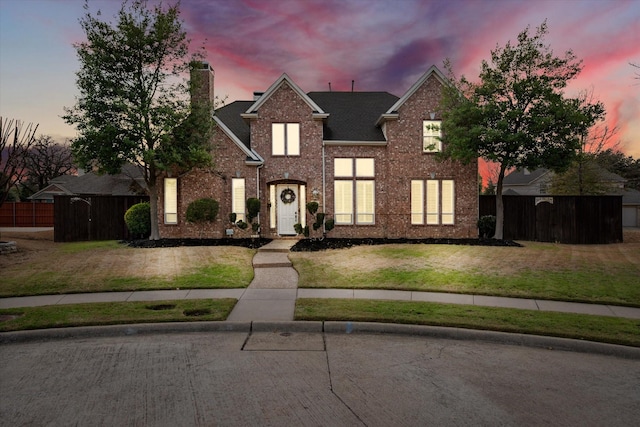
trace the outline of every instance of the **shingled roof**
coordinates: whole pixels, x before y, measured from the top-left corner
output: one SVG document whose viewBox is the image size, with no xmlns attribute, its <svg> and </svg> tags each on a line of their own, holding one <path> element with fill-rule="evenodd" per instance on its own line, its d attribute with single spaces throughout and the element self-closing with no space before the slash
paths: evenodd
<svg viewBox="0 0 640 427">
<path fill-rule="evenodd" d="M 325 122 L 323 139 L 337 141 L 386 141 L 381 128 L 375 125 L 379 116 L 389 109 L 400 98 L 387 92 L 311 92 L 307 95 L 316 102 L 329 116 Z"/>
<path fill-rule="evenodd" d="M 372 141 L 377 142 L 386 141 L 380 127 L 376 126 L 376 120 L 400 98 L 387 92 L 311 92 L 306 95 L 322 108 L 329 116 L 325 121 L 323 129 L 323 139 L 334 141 Z M 215 115 L 247 148 L 251 150 L 250 131 L 249 124 L 240 115 L 253 105 L 255 101 L 235 101 L 216 110 Z"/>
</svg>

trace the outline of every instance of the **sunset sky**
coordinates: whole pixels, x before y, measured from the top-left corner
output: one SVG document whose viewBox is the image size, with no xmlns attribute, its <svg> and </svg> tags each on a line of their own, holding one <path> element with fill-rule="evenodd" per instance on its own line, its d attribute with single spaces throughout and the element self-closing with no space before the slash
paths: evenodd
<svg viewBox="0 0 640 427">
<path fill-rule="evenodd" d="M 529 25 L 533 30 L 546 19 L 549 29 L 547 41 L 558 55 L 571 48 L 585 62 L 583 71 L 566 92 L 571 95 L 587 89 L 606 105 L 608 125 L 619 127 L 620 150 L 640 159 L 640 69 L 634 68 L 629 63 L 640 64 L 640 0 L 218 0 L 182 0 L 181 9 L 185 27 L 195 49 L 205 44 L 208 60 L 215 70 L 215 92 L 229 101 L 252 98 L 252 91 L 264 91 L 285 71 L 305 92 L 327 90 L 330 81 L 333 90 L 350 90 L 352 79 L 358 91 L 388 91 L 400 97 L 432 64 L 441 68 L 445 58 L 450 58 L 456 73 L 476 81 L 482 59 L 490 59 L 490 49 L 516 39 L 517 34 Z M 0 0 L 0 112 L 2 116 L 40 124 L 38 132 L 60 138 L 72 138 L 76 132 L 61 120 L 63 107 L 73 105 L 76 94 L 75 73 L 79 67 L 72 44 L 84 38 L 78 20 L 83 14 L 83 0 Z M 90 8 L 111 19 L 120 7 L 120 0 L 89 1 Z"/>
</svg>

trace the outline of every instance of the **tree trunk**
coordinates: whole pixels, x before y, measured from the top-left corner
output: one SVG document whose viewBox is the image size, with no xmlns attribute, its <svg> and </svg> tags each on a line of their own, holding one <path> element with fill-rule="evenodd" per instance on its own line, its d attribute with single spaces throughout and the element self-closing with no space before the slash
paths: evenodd
<svg viewBox="0 0 640 427">
<path fill-rule="evenodd" d="M 159 233 L 158 220 L 158 191 L 155 178 L 152 178 L 148 184 L 148 193 L 150 200 L 150 216 L 151 230 L 149 238 L 151 240 L 159 240 L 160 238 Z"/>
<path fill-rule="evenodd" d="M 494 238 L 499 240 L 503 239 L 504 217 L 504 208 L 502 194 L 503 185 L 503 181 L 505 173 L 505 166 L 501 165 L 496 189 L 496 228 Z"/>
</svg>

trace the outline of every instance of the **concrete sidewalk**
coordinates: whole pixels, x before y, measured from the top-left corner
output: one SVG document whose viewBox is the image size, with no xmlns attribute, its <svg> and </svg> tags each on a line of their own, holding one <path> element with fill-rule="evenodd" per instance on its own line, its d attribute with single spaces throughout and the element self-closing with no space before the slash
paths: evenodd
<svg viewBox="0 0 640 427">
<path fill-rule="evenodd" d="M 104 302 L 146 301 L 196 299 L 237 298 L 238 302 L 228 318 L 228 322 L 263 321 L 294 321 L 295 300 L 299 298 L 330 298 L 414 301 L 469 305 L 584 314 L 636 319 L 640 319 L 640 308 L 620 306 L 520 298 L 512 298 L 465 294 L 410 291 L 351 289 L 298 289 L 298 275 L 287 255 L 296 240 L 283 239 L 273 241 L 259 249 L 253 259 L 254 278 L 247 289 L 200 289 L 91 293 L 0 298 L 0 309 L 37 306 Z"/>
</svg>

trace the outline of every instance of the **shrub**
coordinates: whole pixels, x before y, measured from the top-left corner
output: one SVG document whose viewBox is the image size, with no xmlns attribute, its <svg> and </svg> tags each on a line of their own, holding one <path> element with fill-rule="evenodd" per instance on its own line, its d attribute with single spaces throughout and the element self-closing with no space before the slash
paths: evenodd
<svg viewBox="0 0 640 427">
<path fill-rule="evenodd" d="M 257 233 L 260 227 L 260 224 L 258 223 L 253 223 L 251 224 L 252 228 L 252 231 L 255 233 Z"/>
<path fill-rule="evenodd" d="M 479 231 L 480 238 L 489 238 L 493 237 L 495 233 L 496 223 L 496 217 L 492 215 L 487 215 L 480 217 L 477 223 Z"/>
<path fill-rule="evenodd" d="M 319 207 L 319 206 L 318 202 L 312 201 L 313 202 L 308 202 L 306 205 L 306 207 L 310 214 L 313 215 L 316 213 Z"/>
<path fill-rule="evenodd" d="M 301 224 L 300 223 L 296 223 L 295 225 L 294 223 L 294 229 L 297 235 L 304 233 L 303 232 L 303 228 Z"/>
<path fill-rule="evenodd" d="M 260 211 L 260 200 L 256 198 L 250 198 L 246 201 L 248 221 L 250 223 L 254 222 L 253 221 L 253 219 L 257 217 Z"/>
<path fill-rule="evenodd" d="M 186 217 L 187 222 L 197 223 L 200 222 L 209 222 L 214 221 L 217 216 L 219 208 L 219 204 L 217 201 L 210 198 L 201 198 L 190 203 L 187 208 Z"/>
<path fill-rule="evenodd" d="M 335 222 L 334 219 L 330 218 L 325 221 L 325 231 L 327 232 L 331 231 L 334 227 L 335 226 Z"/>
<path fill-rule="evenodd" d="M 232 213 L 229 214 L 229 221 L 234 224 L 236 223 L 237 215 L 237 214 L 232 212 Z"/>
<path fill-rule="evenodd" d="M 124 218 L 127 227 L 132 236 L 138 236 L 147 237 L 150 233 L 151 229 L 150 206 L 150 202 L 142 202 L 144 203 L 139 203 L 132 206 L 126 211 Z"/>
<path fill-rule="evenodd" d="M 236 224 L 239 228 L 243 230 L 247 229 L 248 225 L 249 224 L 241 220 L 238 220 Z"/>
</svg>

